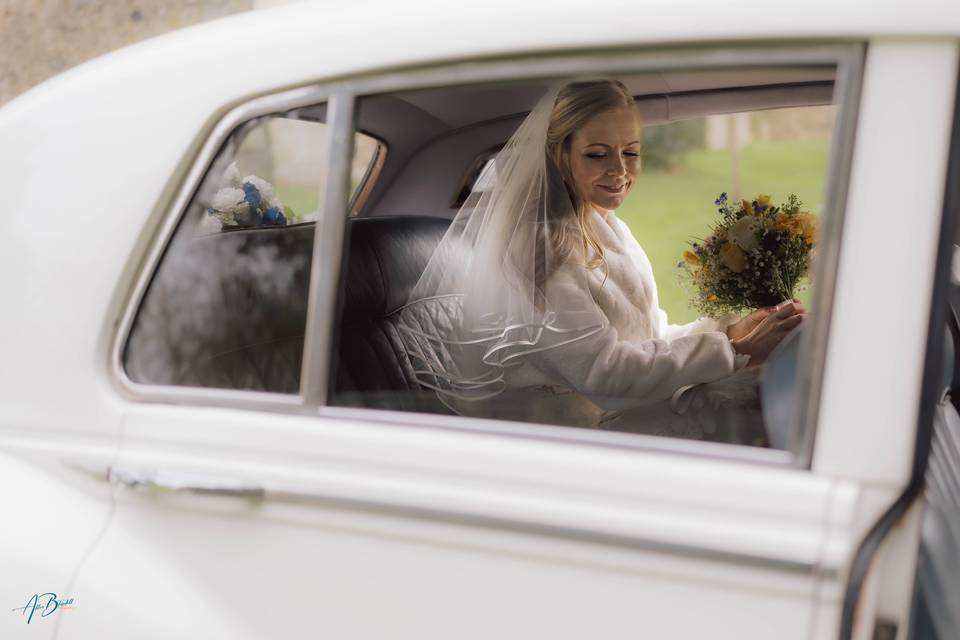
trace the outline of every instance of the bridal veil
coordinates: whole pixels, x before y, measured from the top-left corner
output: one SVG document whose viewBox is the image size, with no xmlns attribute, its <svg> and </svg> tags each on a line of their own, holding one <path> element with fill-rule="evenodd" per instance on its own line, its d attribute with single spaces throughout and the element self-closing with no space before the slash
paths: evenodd
<svg viewBox="0 0 960 640">
<path fill-rule="evenodd" d="M 484 400 L 504 391 L 508 368 L 521 365 L 526 356 L 582 340 L 604 329 L 608 321 L 590 293 L 585 265 L 592 256 L 558 166 L 547 154 L 548 125 L 562 84 L 558 83 L 548 90 L 488 167 L 456 215 L 413 290 L 408 302 L 398 312 L 398 331 L 418 383 L 436 391 L 442 401 Z M 553 277 L 562 270 L 562 278 Z"/>
</svg>

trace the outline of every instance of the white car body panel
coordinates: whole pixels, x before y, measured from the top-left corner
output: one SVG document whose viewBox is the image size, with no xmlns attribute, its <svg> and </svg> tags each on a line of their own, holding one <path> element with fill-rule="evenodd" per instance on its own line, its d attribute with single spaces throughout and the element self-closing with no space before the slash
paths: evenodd
<svg viewBox="0 0 960 640">
<path fill-rule="evenodd" d="M 306 417 L 258 415 L 213 408 L 203 411 L 157 405 L 131 412 L 118 469 L 166 473 L 164 481 L 264 487 L 267 497 L 262 501 L 124 490 L 117 497 L 117 511 L 108 533 L 86 564 L 78 585 L 88 614 L 62 619 L 63 637 L 91 637 L 104 632 L 162 638 L 179 634 L 184 619 L 168 615 L 172 609 L 200 625 L 194 631 L 208 638 L 283 636 L 314 628 L 345 637 L 416 636 L 481 638 L 517 630 L 573 638 L 592 631 L 604 637 L 634 637 L 638 629 L 655 636 L 765 638 L 776 628 L 780 637 L 808 638 L 816 574 L 838 577 L 842 567 L 820 565 L 822 548 L 849 546 L 849 522 L 828 523 L 825 511 L 847 518 L 857 504 L 855 488 L 813 478 L 806 472 L 753 464 L 525 441 L 333 419 L 319 423 Z M 698 616 L 676 616 L 680 602 L 704 605 Z M 248 612 L 238 629 L 235 610 Z"/>
</svg>

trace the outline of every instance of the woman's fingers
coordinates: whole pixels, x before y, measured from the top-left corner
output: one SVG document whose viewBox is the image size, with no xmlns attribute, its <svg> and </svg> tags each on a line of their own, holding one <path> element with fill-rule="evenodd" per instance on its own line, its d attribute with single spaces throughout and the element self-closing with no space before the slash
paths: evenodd
<svg viewBox="0 0 960 640">
<path fill-rule="evenodd" d="M 735 351 L 751 355 L 751 364 L 758 365 L 762 364 L 770 353 L 782 340 L 788 333 L 802 323 L 806 315 L 805 309 L 801 303 L 794 301 L 781 304 L 769 311 L 759 310 L 747 317 L 752 320 L 759 316 L 753 329 L 743 336 L 737 339 L 732 339 Z"/>
<path fill-rule="evenodd" d="M 800 325 L 805 317 L 805 313 L 798 313 L 794 315 L 784 319 L 779 322 L 779 328 L 784 331 L 789 331 Z"/>
</svg>

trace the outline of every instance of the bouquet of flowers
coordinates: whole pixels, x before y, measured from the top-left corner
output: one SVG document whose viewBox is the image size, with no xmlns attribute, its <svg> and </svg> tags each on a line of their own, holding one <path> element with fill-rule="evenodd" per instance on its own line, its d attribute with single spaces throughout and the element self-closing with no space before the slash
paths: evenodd
<svg viewBox="0 0 960 640">
<path fill-rule="evenodd" d="M 677 265 L 696 292 L 691 305 L 706 316 L 716 317 L 762 307 L 768 307 L 793 298 L 799 282 L 808 271 L 811 252 L 817 240 L 816 218 L 810 213 L 801 210 L 802 202 L 793 193 L 781 206 L 774 206 L 768 195 L 760 195 L 752 201 L 744 200 L 732 206 L 724 192 L 714 201 L 722 218 L 705 240 L 692 242 Z"/>
<path fill-rule="evenodd" d="M 257 176 L 250 175 L 241 179 L 238 167 L 234 161 L 227 169 L 222 178 L 221 186 L 212 199 L 211 206 L 207 208 L 207 215 L 220 221 L 221 228 L 239 227 L 243 228 L 286 225 L 292 212 L 274 194 L 272 184 Z"/>
</svg>

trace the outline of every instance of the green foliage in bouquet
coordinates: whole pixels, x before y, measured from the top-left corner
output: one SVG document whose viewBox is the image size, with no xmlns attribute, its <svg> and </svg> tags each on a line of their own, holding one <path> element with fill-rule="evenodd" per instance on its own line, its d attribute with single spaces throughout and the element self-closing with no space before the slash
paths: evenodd
<svg viewBox="0 0 960 640">
<path fill-rule="evenodd" d="M 814 215 L 801 209 L 802 202 L 793 194 L 779 207 L 771 204 L 769 195 L 760 195 L 752 201 L 743 200 L 737 205 L 729 204 L 726 192 L 715 200 L 721 219 L 707 238 L 690 244 L 678 265 L 685 280 L 691 284 L 695 292 L 691 305 L 704 315 L 714 317 L 770 306 L 793 298 L 800 282 L 808 271 L 811 252 L 816 242 L 817 227 Z"/>
</svg>

